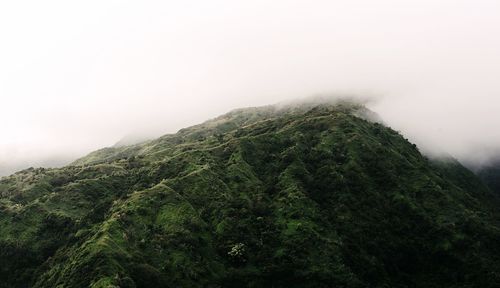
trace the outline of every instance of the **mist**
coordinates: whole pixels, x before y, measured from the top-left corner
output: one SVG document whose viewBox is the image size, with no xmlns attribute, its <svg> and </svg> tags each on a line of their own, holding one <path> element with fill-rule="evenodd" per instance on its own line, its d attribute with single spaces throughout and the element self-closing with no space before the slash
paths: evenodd
<svg viewBox="0 0 500 288">
<path fill-rule="evenodd" d="M 240 107 L 266 105 L 313 95 L 358 95 L 375 99 L 367 104 L 391 127 L 399 131 L 428 155 L 449 154 L 463 162 L 481 165 L 500 154 L 500 2 L 495 0 L 335 1 L 106 1 L 1 1 L 0 9 L 0 176 L 31 166 L 61 166 L 98 148 L 114 145 L 122 139 L 145 139 L 176 131 Z"/>
</svg>

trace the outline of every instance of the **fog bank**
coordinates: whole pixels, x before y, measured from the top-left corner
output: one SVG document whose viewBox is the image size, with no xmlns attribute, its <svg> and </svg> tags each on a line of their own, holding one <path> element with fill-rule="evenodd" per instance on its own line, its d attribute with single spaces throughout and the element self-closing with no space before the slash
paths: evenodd
<svg viewBox="0 0 500 288">
<path fill-rule="evenodd" d="M 144 138 L 174 132 L 183 127 L 200 122 L 239 107 L 266 105 L 309 95 L 345 93 L 374 96 L 379 100 L 368 105 L 390 125 L 430 154 L 448 153 L 465 162 L 483 163 L 499 152 L 500 142 L 500 36 L 500 2 L 495 0 L 440 0 L 400 1 L 395 0 L 313 1 L 118 1 L 53 1 L 2 1 L 0 6 L 0 174 L 6 174 L 23 167 L 61 165 L 98 148 L 113 145 L 128 134 Z"/>
</svg>

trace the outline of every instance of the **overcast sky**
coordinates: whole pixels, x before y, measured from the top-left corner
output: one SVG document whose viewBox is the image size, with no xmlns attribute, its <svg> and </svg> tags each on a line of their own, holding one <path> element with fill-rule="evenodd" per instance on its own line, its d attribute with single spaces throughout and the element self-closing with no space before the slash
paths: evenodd
<svg viewBox="0 0 500 288">
<path fill-rule="evenodd" d="M 238 107 L 262 105 L 314 94 L 351 93 L 377 96 L 380 100 L 370 107 L 380 113 L 387 123 L 427 151 L 443 150 L 462 160 L 483 158 L 500 146 L 500 0 L 405 0 L 297 1 L 290 0 L 212 1 L 128 1 L 124 0 L 74 1 L 0 1 L 0 175 L 25 166 L 59 164 L 98 148 L 112 145 L 127 134 L 160 135 L 199 122 Z"/>
</svg>

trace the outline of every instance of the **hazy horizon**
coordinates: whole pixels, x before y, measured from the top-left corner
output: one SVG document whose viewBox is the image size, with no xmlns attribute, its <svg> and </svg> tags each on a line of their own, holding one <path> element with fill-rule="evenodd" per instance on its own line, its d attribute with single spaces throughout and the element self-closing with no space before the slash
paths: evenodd
<svg viewBox="0 0 500 288">
<path fill-rule="evenodd" d="M 0 176 L 26 167 L 61 165 L 102 147 L 111 146 L 127 135 L 154 137 L 212 118 L 236 108 L 265 105 L 314 95 L 353 94 L 378 99 L 368 106 L 380 115 L 386 123 L 430 154 L 448 153 L 463 162 L 486 163 L 492 156 L 500 155 L 500 44 L 500 2 L 492 0 L 382 1 L 233 1 L 113 1 L 59 1 L 12 1 L 0 4 L 0 122 Z"/>
</svg>

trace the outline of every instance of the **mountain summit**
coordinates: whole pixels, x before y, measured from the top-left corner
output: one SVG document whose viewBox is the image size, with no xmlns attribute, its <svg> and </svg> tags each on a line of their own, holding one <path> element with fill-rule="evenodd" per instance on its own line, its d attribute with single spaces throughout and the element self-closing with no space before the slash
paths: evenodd
<svg viewBox="0 0 500 288">
<path fill-rule="evenodd" d="M 0 287 L 500 287 L 500 218 L 498 198 L 472 173 L 455 160 L 432 161 L 423 156 L 416 147 L 380 121 L 362 105 L 346 101 L 333 103 L 318 102 L 240 109 L 184 130 L 136 145 L 101 149 L 60 169 L 28 169 L 2 179 L 0 187 Z"/>
</svg>

